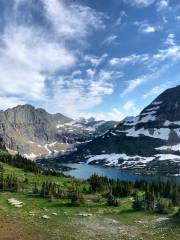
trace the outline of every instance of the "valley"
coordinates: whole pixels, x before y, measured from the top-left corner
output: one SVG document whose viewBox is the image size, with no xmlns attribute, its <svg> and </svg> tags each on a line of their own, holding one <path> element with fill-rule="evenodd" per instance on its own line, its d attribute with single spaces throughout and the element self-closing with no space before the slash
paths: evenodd
<svg viewBox="0 0 180 240">
<path fill-rule="evenodd" d="M 77 180 L 73 178 L 61 176 L 44 176 L 41 174 L 36 174 L 2 163 L 1 170 L 3 166 L 3 175 L 8 177 L 9 173 L 18 178 L 19 184 L 19 188 L 18 192 L 5 190 L 0 192 L 0 209 L 1 213 L 0 220 L 0 239 L 28 239 L 47 240 L 45 239 L 59 240 L 63 239 L 68 240 L 76 240 L 80 239 L 89 240 L 101 239 L 108 240 L 112 238 L 126 240 L 134 239 L 151 240 L 157 239 L 176 240 L 180 238 L 179 217 L 177 214 L 178 207 L 167 213 L 160 213 L 149 210 L 136 210 L 132 207 L 133 197 L 131 196 L 118 197 L 119 206 L 111 206 L 107 204 L 103 189 L 96 192 L 89 192 L 89 181 Z M 50 195 L 45 197 L 31 193 L 35 183 L 37 183 L 36 187 L 39 188 L 44 181 L 55 182 L 61 189 L 64 193 L 75 184 L 79 185 L 81 194 L 83 194 L 84 202 L 77 206 L 73 206 L 69 198 L 63 197 L 59 197 Z M 8 203 L 8 199 L 15 199 L 22 202 L 22 207 L 16 207 Z M 142 194 L 140 190 L 139 194 Z"/>
</svg>

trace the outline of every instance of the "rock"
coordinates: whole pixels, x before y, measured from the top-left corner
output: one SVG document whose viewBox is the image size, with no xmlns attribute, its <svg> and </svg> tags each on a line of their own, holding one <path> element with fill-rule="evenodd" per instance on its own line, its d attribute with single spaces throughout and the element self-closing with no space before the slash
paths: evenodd
<svg viewBox="0 0 180 240">
<path fill-rule="evenodd" d="M 93 119 L 82 121 L 75 121 L 59 113 L 55 114 L 51 114 L 41 108 L 36 108 L 28 104 L 25 105 L 20 105 L 16 107 L 8 109 L 4 111 L 0 110 L 0 135 L 2 139 L 2 146 L 6 145 L 5 146 L 7 150 L 11 153 L 16 153 L 18 152 L 28 158 L 33 160 L 39 157 L 52 155 L 53 156 L 57 155 L 57 154 L 74 148 L 77 141 L 82 142 L 89 140 L 98 135 L 104 133 L 106 129 L 110 129 L 115 123 L 112 121 L 107 122 L 103 121 L 96 121 Z"/>
<path fill-rule="evenodd" d="M 57 216 L 57 213 L 53 213 L 51 214 Z"/>
<path fill-rule="evenodd" d="M 29 214 L 29 216 L 34 216 L 34 213 L 30 211 Z"/>
<path fill-rule="evenodd" d="M 9 200 L 8 198 L 8 203 L 13 206 L 19 208 L 21 208 L 24 204 L 24 203 L 19 201 L 14 198 L 10 198 Z"/>
<path fill-rule="evenodd" d="M 167 217 L 160 217 L 158 218 L 153 220 L 152 222 L 155 223 L 160 223 L 160 222 L 169 220 L 169 218 Z"/>
<path fill-rule="evenodd" d="M 45 219 L 50 219 L 50 217 L 46 215 L 43 215 L 42 218 Z"/>
</svg>

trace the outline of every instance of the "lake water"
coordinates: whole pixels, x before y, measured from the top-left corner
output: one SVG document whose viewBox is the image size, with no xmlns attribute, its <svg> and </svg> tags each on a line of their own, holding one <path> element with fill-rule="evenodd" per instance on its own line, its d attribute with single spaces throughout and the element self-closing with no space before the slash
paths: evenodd
<svg viewBox="0 0 180 240">
<path fill-rule="evenodd" d="M 180 177 L 175 177 L 167 176 L 169 177 L 164 176 L 152 175 L 136 174 L 131 172 L 125 171 L 120 170 L 115 168 L 106 167 L 94 165 L 89 165 L 85 163 L 70 163 L 66 164 L 62 164 L 62 166 L 73 168 L 73 169 L 64 172 L 65 175 L 69 175 L 79 179 L 88 179 L 91 175 L 95 173 L 99 175 L 100 176 L 105 176 L 112 179 L 126 180 L 130 181 L 134 181 L 138 179 L 143 179 L 148 181 L 157 180 L 170 180 L 180 184 Z"/>
</svg>

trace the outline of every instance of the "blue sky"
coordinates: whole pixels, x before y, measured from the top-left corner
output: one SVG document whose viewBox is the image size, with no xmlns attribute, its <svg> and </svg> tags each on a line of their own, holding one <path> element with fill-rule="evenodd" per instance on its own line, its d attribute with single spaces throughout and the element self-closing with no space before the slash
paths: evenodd
<svg viewBox="0 0 180 240">
<path fill-rule="evenodd" d="M 120 120 L 128 115 L 136 115 L 148 104 L 165 89 L 180 84 L 180 4 L 178 0 L 98 0 L 94 1 L 88 0 L 0 0 L 0 103 L 1 109 L 27 103 L 44 108 L 50 112 L 59 112 L 74 118 L 94 116 L 98 119 L 108 119 Z"/>
</svg>

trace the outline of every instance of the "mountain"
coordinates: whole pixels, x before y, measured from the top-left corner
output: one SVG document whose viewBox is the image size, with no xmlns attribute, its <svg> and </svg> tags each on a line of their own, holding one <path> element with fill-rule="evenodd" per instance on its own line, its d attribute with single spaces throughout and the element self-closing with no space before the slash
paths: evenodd
<svg viewBox="0 0 180 240">
<path fill-rule="evenodd" d="M 50 114 L 43 109 L 37 107 L 37 109 L 30 105 L 26 104 L 27 105 L 21 105 L 4 111 L 0 111 L 0 137 L 2 138 L 7 150 L 12 153 L 18 152 L 28 158 L 34 159 L 40 157 L 54 155 L 68 151 L 72 150 L 79 144 L 83 142 L 88 141 L 92 139 L 96 136 L 104 133 L 116 123 L 114 122 L 97 121 L 94 119 L 82 119 L 75 121 L 59 113 L 55 114 Z"/>
<path fill-rule="evenodd" d="M 110 130 L 102 136 L 97 137 L 91 142 L 79 147 L 76 152 L 69 155 L 62 158 L 67 161 L 70 159 L 76 162 L 81 161 L 85 161 L 91 164 L 99 164 L 109 166 L 115 166 L 122 169 L 151 172 L 159 172 L 167 174 L 180 174 L 180 86 L 168 89 L 161 94 L 151 103 L 146 107 L 143 110 L 137 117 L 127 117 L 114 128 Z"/>
</svg>

